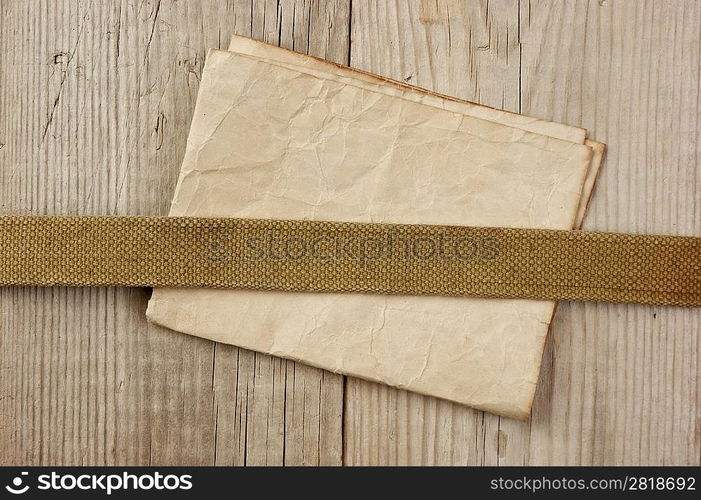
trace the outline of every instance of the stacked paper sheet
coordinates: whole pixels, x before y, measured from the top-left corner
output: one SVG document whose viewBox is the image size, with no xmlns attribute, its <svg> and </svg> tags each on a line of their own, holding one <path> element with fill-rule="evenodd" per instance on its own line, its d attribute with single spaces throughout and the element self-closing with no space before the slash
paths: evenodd
<svg viewBox="0 0 701 500">
<path fill-rule="evenodd" d="M 581 224 L 603 155 L 604 145 L 588 140 L 583 129 L 514 114 L 451 98 L 244 38 L 233 37 L 228 51 L 211 51 L 207 58 L 183 164 L 170 216 L 209 216 L 574 229 Z M 547 301 L 196 289 L 155 289 L 146 314 L 151 320 L 172 329 L 449 400 L 507 416 L 526 418 L 530 412 L 544 344 L 555 305 Z"/>
</svg>

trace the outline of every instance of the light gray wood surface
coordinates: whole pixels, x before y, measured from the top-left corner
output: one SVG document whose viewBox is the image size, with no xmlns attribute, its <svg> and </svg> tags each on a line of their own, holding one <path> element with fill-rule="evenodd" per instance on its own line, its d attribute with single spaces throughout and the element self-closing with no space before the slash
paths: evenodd
<svg viewBox="0 0 701 500">
<path fill-rule="evenodd" d="M 167 214 L 183 151 L 207 48 L 227 46 L 229 34 L 241 34 L 484 104 L 587 127 L 592 137 L 609 144 L 608 155 L 585 222 L 585 229 L 701 235 L 700 103 L 701 1 L 576 0 L 406 1 L 338 0 L 222 1 L 0 1 L 0 214 Z M 522 423 L 428 398 L 172 332 L 146 323 L 144 313 L 149 291 L 137 289 L 4 288 L 0 290 L 0 464 L 699 464 L 701 453 L 699 372 L 700 316 L 697 310 L 619 305 L 561 303 L 558 309 L 544 357 L 532 420 Z"/>
</svg>

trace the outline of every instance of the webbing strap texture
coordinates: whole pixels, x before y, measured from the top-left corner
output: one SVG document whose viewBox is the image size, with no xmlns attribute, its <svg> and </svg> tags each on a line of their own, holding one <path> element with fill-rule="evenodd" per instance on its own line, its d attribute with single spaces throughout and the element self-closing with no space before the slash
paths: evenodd
<svg viewBox="0 0 701 500">
<path fill-rule="evenodd" d="M 153 287 L 203 287 L 298 291 L 495 297 L 510 298 L 585 300 L 687 306 L 701 306 L 701 238 L 690 237 L 528 229 L 223 218 L 92 216 L 0 216 L 0 285 L 136 286 Z"/>
</svg>

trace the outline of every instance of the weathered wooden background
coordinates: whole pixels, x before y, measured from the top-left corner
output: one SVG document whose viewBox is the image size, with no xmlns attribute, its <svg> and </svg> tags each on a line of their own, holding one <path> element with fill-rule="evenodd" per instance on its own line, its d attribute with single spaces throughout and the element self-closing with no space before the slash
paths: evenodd
<svg viewBox="0 0 701 500">
<path fill-rule="evenodd" d="M 2 214 L 166 214 L 181 160 L 207 47 L 226 47 L 230 34 L 241 34 L 481 103 L 586 127 L 593 138 L 609 143 L 609 153 L 584 226 L 590 229 L 701 235 L 701 116 L 700 86 L 701 2 L 690 0 L 542 0 L 441 1 L 299 0 L 1 1 L 0 6 L 0 204 Z M 699 464 L 701 453 L 701 402 L 699 360 L 701 314 L 696 310 L 618 305 L 561 303 L 546 351 L 532 419 L 524 424 L 473 410 L 165 330 L 144 321 L 148 291 L 136 289 L 5 288 L 0 294 L 0 464 Z"/>
</svg>

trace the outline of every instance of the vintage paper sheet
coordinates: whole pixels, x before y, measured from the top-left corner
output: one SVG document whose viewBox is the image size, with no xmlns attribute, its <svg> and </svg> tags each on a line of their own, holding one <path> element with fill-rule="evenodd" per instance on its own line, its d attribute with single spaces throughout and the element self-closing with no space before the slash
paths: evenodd
<svg viewBox="0 0 701 500">
<path fill-rule="evenodd" d="M 593 153 L 589 170 L 586 176 L 579 205 L 576 216 L 574 229 L 581 229 L 589 202 L 595 186 L 596 181 L 605 157 L 606 147 L 603 143 L 588 139 L 583 143 L 592 149 Z"/>
<path fill-rule="evenodd" d="M 229 51 L 265 60 L 273 61 L 278 64 L 302 68 L 316 75 L 332 75 L 339 81 L 400 97 L 475 117 L 572 142 L 583 144 L 586 136 L 586 130 L 579 127 L 543 120 L 485 106 L 436 93 L 400 82 L 291 51 L 242 36 L 233 35 L 230 40 Z"/>
<path fill-rule="evenodd" d="M 230 38 L 229 51 L 269 61 L 282 66 L 293 68 L 303 68 L 309 73 L 322 78 L 330 78 L 371 90 L 479 118 L 576 143 L 585 144 L 593 149 L 594 155 L 584 184 L 576 221 L 575 228 L 581 227 L 588 203 L 603 159 L 605 146 L 601 143 L 585 138 L 587 132 L 582 128 L 521 115 L 438 94 L 400 82 L 336 64 L 325 60 L 308 56 L 279 47 L 245 37 L 234 35 Z"/>
<path fill-rule="evenodd" d="M 267 62 L 225 52 L 212 52 L 209 56 L 171 215 L 229 216 L 562 228 L 573 227 L 592 152 L 588 147 L 413 102 Z M 528 416 L 553 303 L 535 301 L 383 296 L 352 294 L 308 294 L 219 290 L 155 290 L 148 312 L 150 319 L 173 329 L 312 364 L 316 366 L 456 401 L 497 413 L 522 418 Z"/>
</svg>

